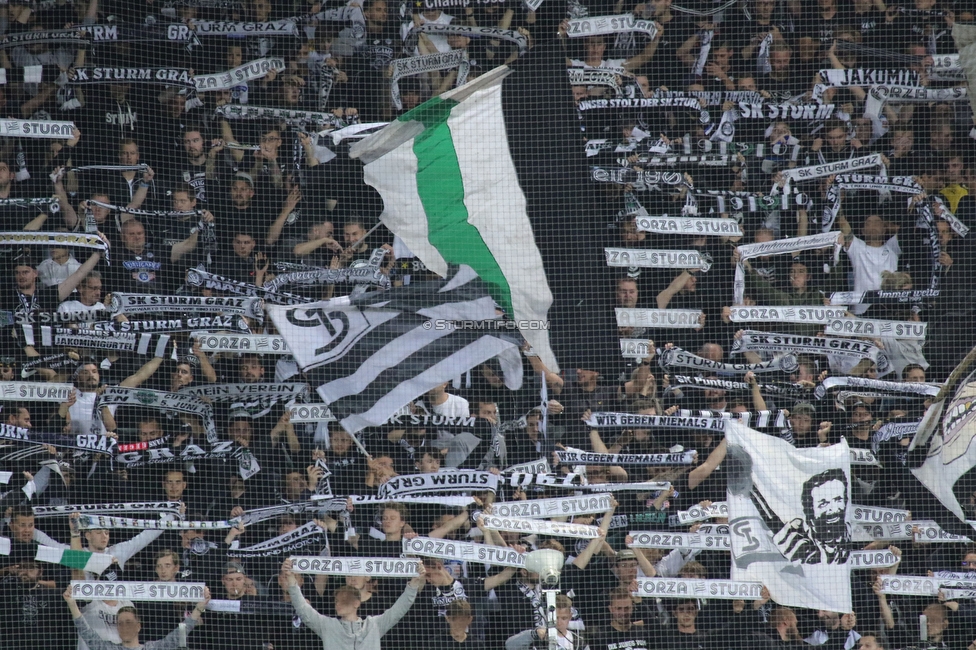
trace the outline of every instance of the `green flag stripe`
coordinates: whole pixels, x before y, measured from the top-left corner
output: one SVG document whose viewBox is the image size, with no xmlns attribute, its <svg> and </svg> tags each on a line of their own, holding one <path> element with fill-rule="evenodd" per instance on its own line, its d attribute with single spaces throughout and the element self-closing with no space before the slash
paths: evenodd
<svg viewBox="0 0 976 650">
<path fill-rule="evenodd" d="M 417 189 L 428 220 L 428 240 L 448 263 L 469 265 L 489 287 L 492 296 L 510 316 L 513 312 L 511 290 L 505 276 L 478 230 L 468 222 L 469 215 L 464 203 L 464 190 L 461 171 L 447 119 L 457 102 L 435 98 L 404 114 L 400 119 L 406 121 L 415 120 L 424 124 L 425 130 L 414 138 L 413 150 L 417 160 Z"/>
<path fill-rule="evenodd" d="M 62 551 L 61 559 L 59 564 L 75 569 L 82 570 L 86 569 L 87 563 L 94 553 L 86 551 L 74 550 L 67 549 Z"/>
</svg>

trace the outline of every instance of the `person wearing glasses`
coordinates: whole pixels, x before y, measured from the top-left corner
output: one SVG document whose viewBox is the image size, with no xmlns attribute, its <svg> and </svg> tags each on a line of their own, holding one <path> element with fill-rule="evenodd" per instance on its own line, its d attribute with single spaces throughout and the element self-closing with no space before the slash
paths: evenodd
<svg viewBox="0 0 976 650">
<path fill-rule="evenodd" d="M 77 298 L 61 303 L 58 308 L 58 312 L 87 312 L 104 310 L 105 306 L 102 302 L 102 277 L 98 270 L 92 270 L 78 285 L 78 294 Z"/>
</svg>

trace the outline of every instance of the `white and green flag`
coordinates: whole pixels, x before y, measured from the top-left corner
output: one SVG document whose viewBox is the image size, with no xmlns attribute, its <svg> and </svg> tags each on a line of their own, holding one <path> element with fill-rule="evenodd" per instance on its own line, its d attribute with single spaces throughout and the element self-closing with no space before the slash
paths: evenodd
<svg viewBox="0 0 976 650">
<path fill-rule="evenodd" d="M 40 545 L 37 550 L 35 560 L 62 565 L 70 568 L 98 574 L 104 572 L 115 560 L 111 555 L 104 553 L 97 553 L 88 551 L 56 548 Z"/>
<path fill-rule="evenodd" d="M 502 106 L 503 80 L 511 71 L 503 65 L 456 89 L 440 95 L 406 113 L 378 133 L 353 145 L 349 154 L 365 163 L 364 180 L 381 194 L 386 206 L 380 220 L 432 271 L 445 278 L 450 264 L 468 264 L 488 285 L 492 296 L 514 321 L 529 321 L 519 329 L 550 370 L 558 370 L 546 327 L 552 296 L 527 213 L 527 202 L 510 152 Z"/>
</svg>

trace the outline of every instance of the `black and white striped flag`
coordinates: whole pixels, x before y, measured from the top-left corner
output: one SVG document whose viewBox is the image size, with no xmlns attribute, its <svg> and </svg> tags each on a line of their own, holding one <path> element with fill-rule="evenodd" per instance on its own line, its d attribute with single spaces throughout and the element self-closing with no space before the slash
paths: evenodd
<svg viewBox="0 0 976 650">
<path fill-rule="evenodd" d="M 404 406 L 431 389 L 497 356 L 504 372 L 506 386 L 514 390 L 521 386 L 522 366 L 519 350 L 521 339 L 516 330 L 498 326 L 494 300 L 489 295 L 485 284 L 467 265 L 451 269 L 448 279 L 417 283 L 384 291 L 297 306 L 268 305 L 268 312 L 302 370 L 310 373 L 308 378 L 347 432 L 354 433 L 368 426 L 380 426 Z"/>
</svg>

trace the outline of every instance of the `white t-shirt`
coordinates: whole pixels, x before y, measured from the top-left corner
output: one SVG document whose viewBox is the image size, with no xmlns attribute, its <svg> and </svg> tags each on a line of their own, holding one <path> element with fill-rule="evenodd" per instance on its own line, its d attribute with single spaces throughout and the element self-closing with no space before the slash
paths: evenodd
<svg viewBox="0 0 976 650">
<path fill-rule="evenodd" d="M 97 302 L 91 306 L 84 305 L 84 304 L 77 300 L 68 300 L 60 304 L 58 308 L 58 312 L 87 312 L 99 310 L 104 310 L 106 306 L 101 302 Z"/>
<path fill-rule="evenodd" d="M 122 644 L 117 629 L 117 614 L 122 607 L 133 606 L 132 602 L 125 600 L 121 600 L 110 606 L 106 601 L 93 601 L 82 609 L 82 617 L 100 638 L 111 643 Z M 79 638 L 77 650 L 88 650 L 87 644 Z"/>
<path fill-rule="evenodd" d="M 898 259 L 901 252 L 896 235 L 879 247 L 868 246 L 863 240 L 855 237 L 852 241 L 847 251 L 854 270 L 854 291 L 859 292 L 880 290 L 882 280 L 882 272 L 886 271 L 893 272 L 897 271 Z M 858 305 L 853 307 L 851 311 L 858 314 L 864 313 L 869 305 Z"/>
<path fill-rule="evenodd" d="M 459 396 L 447 393 L 448 398 L 443 404 L 431 406 L 431 412 L 435 415 L 450 417 L 470 417 L 469 404 L 467 400 Z"/>
<path fill-rule="evenodd" d="M 427 34 L 427 37 L 438 52 L 444 53 L 448 52 L 452 49 L 445 35 Z M 441 25 L 450 25 L 454 17 L 451 15 L 441 12 L 437 19 L 431 20 L 420 14 L 420 25 L 431 23 Z M 405 40 L 415 25 L 412 21 L 401 24 L 401 38 Z M 413 56 L 420 55 L 419 47 L 414 49 Z"/>
<path fill-rule="evenodd" d="M 587 69 L 604 69 L 618 71 L 625 71 L 625 67 L 626 59 L 605 59 L 601 60 L 600 65 L 595 67 L 587 64 L 582 60 L 571 59 L 571 67 Z"/>
<path fill-rule="evenodd" d="M 84 434 L 93 433 L 91 431 L 95 402 L 97 395 L 95 392 L 83 392 L 76 389 L 76 402 L 68 410 L 71 420 L 71 435 Z M 105 425 L 100 423 L 98 434 L 103 435 L 106 433 Z M 114 415 L 117 405 L 109 406 L 110 412 Z"/>
<path fill-rule="evenodd" d="M 37 269 L 38 279 L 46 286 L 56 286 L 66 281 L 68 277 L 76 271 L 81 265 L 72 255 L 68 259 L 63 265 L 58 263 L 52 258 L 46 259 L 39 264 Z"/>
</svg>

